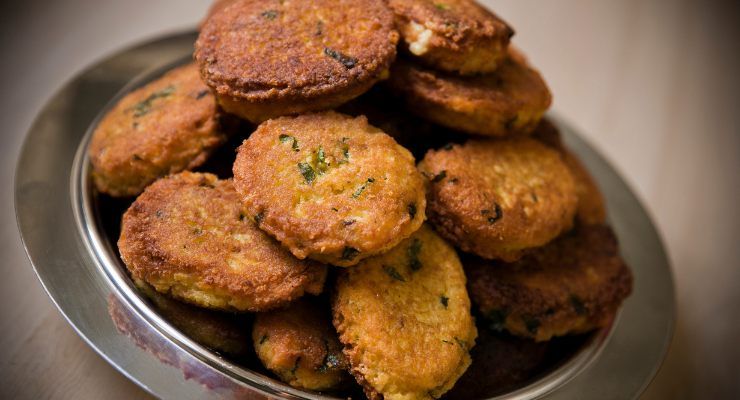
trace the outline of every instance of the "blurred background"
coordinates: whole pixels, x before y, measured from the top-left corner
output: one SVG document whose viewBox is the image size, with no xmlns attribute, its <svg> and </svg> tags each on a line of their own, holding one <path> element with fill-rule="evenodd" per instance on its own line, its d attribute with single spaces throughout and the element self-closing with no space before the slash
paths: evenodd
<svg viewBox="0 0 740 400">
<path fill-rule="evenodd" d="M 740 1 L 584 0 L 495 0 L 483 2 L 512 24 L 517 32 L 514 40 L 543 73 L 555 96 L 554 109 L 567 119 L 616 167 L 646 205 L 666 243 L 677 285 L 678 321 L 667 361 L 643 398 L 652 399 L 737 398 L 740 394 L 740 240 L 740 34 Z M 6 93 L 0 97 L 0 247 L 3 274 L 0 280 L 0 398 L 93 398 L 122 399 L 147 398 L 145 392 L 125 379 L 87 346 L 64 321 L 42 289 L 24 253 L 14 219 L 12 182 L 17 156 L 23 139 L 35 116 L 54 92 L 83 68 L 127 46 L 157 36 L 194 27 L 211 3 L 206 0 L 139 0 L 117 1 L 83 0 L 0 2 L 0 86 Z"/>
</svg>

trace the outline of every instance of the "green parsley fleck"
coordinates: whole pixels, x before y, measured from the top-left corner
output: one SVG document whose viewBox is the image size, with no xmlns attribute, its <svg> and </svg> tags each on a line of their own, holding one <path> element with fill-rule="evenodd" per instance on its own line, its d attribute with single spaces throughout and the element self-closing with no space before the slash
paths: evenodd
<svg viewBox="0 0 740 400">
<path fill-rule="evenodd" d="M 446 170 L 442 170 L 440 173 L 433 177 L 431 181 L 434 183 L 436 183 L 442 181 L 446 176 Z"/>
<path fill-rule="evenodd" d="M 175 86 L 169 85 L 163 89 L 154 93 L 150 94 L 147 98 L 140 102 L 136 104 L 128 110 L 134 110 L 133 116 L 136 118 L 143 116 L 150 112 L 154 101 L 161 98 L 165 98 L 171 95 L 175 92 Z"/>
<path fill-rule="evenodd" d="M 363 192 L 367 187 L 370 184 L 375 182 L 375 178 L 369 177 L 366 182 L 361 185 L 352 195 L 352 198 L 358 198 Z"/>
<path fill-rule="evenodd" d="M 395 268 L 391 266 L 383 265 L 382 267 L 385 272 L 392 278 L 399 281 L 403 282 L 407 282 L 406 281 L 403 277 Z"/>
<path fill-rule="evenodd" d="M 435 3 L 435 7 L 439 10 L 449 10 L 450 7 L 446 4 L 440 3 Z"/>
<path fill-rule="evenodd" d="M 354 68 L 358 61 L 357 59 L 330 48 L 326 47 L 324 50 L 324 54 L 340 62 L 345 68 L 350 69 Z"/>
<path fill-rule="evenodd" d="M 279 137 L 280 143 L 289 143 L 290 141 L 292 149 L 297 152 L 300 151 L 299 145 L 298 144 L 298 140 L 294 137 L 290 135 L 284 134 L 279 135 Z"/>
<path fill-rule="evenodd" d="M 260 212 L 254 216 L 254 223 L 259 226 L 262 221 L 264 218 L 264 212 Z"/>
<path fill-rule="evenodd" d="M 414 238 L 411 243 L 407 249 L 407 254 L 409 262 L 409 267 L 413 272 L 418 270 L 423 266 L 419 259 L 419 255 L 421 250 L 422 244 L 421 240 L 417 238 Z"/>
<path fill-rule="evenodd" d="M 263 12 L 262 11 L 261 16 L 269 20 L 274 20 L 278 15 L 278 11 L 276 10 L 267 10 Z"/>
<path fill-rule="evenodd" d="M 304 178 L 306 184 L 310 184 L 315 180 L 316 176 L 316 174 L 314 170 L 309 163 L 302 162 L 297 164 L 300 172 Z"/>
<path fill-rule="evenodd" d="M 492 224 L 496 222 L 502 218 L 503 214 L 501 207 L 498 203 L 494 203 L 494 209 L 495 215 L 487 217 L 488 224 Z M 487 209 L 485 210 L 481 210 L 481 214 L 485 216 L 490 214 L 492 212 L 491 211 Z"/>
<path fill-rule="evenodd" d="M 417 212 L 416 204 L 414 203 L 410 203 L 407 207 L 408 213 L 410 217 L 411 220 L 413 220 Z"/>
</svg>

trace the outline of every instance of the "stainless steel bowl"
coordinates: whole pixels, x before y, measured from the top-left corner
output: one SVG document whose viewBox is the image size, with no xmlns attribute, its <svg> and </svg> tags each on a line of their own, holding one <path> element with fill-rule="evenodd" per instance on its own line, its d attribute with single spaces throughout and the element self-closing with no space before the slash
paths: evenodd
<svg viewBox="0 0 740 400">
<path fill-rule="evenodd" d="M 170 324 L 134 287 L 117 255 L 115 240 L 105 228 L 105 222 L 98 210 L 99 203 L 90 181 L 86 149 L 92 131 L 101 115 L 122 95 L 160 75 L 175 63 L 184 62 L 191 53 L 196 33 L 189 32 L 166 37 L 125 50 L 93 66 L 68 83 L 46 106 L 28 134 L 16 172 L 16 208 L 19 225 L 28 254 L 41 281 L 51 298 L 80 335 L 100 354 L 121 372 L 153 394 L 165 398 L 191 399 L 214 398 L 294 398 L 325 399 L 329 397 L 297 390 L 204 347 Z M 553 115 L 568 144 L 583 160 L 603 189 L 609 204 L 610 220 L 621 242 L 623 256 L 633 269 L 635 277 L 635 292 L 626 302 L 620 317 L 610 327 L 595 333 L 567 358 L 546 373 L 512 392 L 496 395 L 495 399 L 563 398 L 635 398 L 642 392 L 657 371 L 670 341 L 674 315 L 673 281 L 662 244 L 649 218 L 631 191 L 611 167 L 559 118 Z"/>
</svg>

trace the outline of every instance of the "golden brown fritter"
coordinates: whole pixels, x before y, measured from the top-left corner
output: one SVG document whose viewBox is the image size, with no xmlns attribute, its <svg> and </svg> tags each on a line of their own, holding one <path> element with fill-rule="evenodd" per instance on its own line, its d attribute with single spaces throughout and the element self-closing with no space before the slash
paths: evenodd
<svg viewBox="0 0 740 400">
<path fill-rule="evenodd" d="M 333 390 L 339 388 L 348 377 L 349 364 L 342 351 L 342 346 L 339 341 L 335 330 L 331 323 L 329 307 L 316 299 L 303 298 L 291 304 L 288 308 L 264 313 L 258 313 L 254 322 L 252 337 L 256 353 L 265 367 L 279 376 L 281 380 L 296 388 L 319 391 Z"/>
<path fill-rule="evenodd" d="M 241 0 L 215 13 L 205 22 L 195 46 L 195 57 L 205 81 L 216 93 L 219 103 L 225 110 L 254 122 L 259 122 L 278 116 L 333 108 L 361 94 L 387 75 L 388 69 L 395 58 L 398 35 L 394 28 L 393 15 L 384 2 L 372 0 L 294 0 L 287 2 L 279 0 Z"/>
<path fill-rule="evenodd" d="M 214 97 L 201 79 L 194 63 L 172 70 L 159 79 L 126 95 L 108 113 L 101 121 L 93 134 L 89 149 L 93 178 L 98 191 L 117 197 L 134 196 L 142 192 L 145 187 L 157 179 L 166 175 L 197 167 L 205 162 L 211 152 L 227 140 L 219 128 L 219 118 Z"/>
<path fill-rule="evenodd" d="M 455 250 L 427 226 L 423 226 L 420 230 L 386 254 L 365 260 L 355 267 L 342 271 L 338 278 L 333 306 L 334 322 L 352 367 L 351 371 L 370 399 L 424 399 L 437 398 L 450 389 L 470 364 L 469 350 L 473 347 L 477 332 L 470 311 L 470 303 L 465 285 L 466 279 Z"/>
<path fill-rule="evenodd" d="M 436 69 L 459 73 L 465 75 L 493 72 L 507 56 L 507 46 L 515 31 L 497 16 L 473 0 L 389 0 L 388 4 L 396 15 L 396 24 L 407 46 L 410 53 L 420 58 L 423 62 Z"/>
<path fill-rule="evenodd" d="M 249 329 L 248 321 L 244 320 L 242 316 L 225 313 L 215 312 L 196 307 L 177 301 L 157 292 L 152 286 L 140 280 L 136 280 L 135 283 L 139 290 L 145 294 L 159 314 L 183 333 L 200 344 L 220 352 L 236 356 L 243 356 L 248 354 L 251 350 L 249 346 Z"/>
<path fill-rule="evenodd" d="M 386 251 L 417 230 L 425 219 L 426 203 L 422 177 L 415 168 L 413 156 L 382 131 L 368 124 L 365 117 L 354 118 L 333 112 L 274 119 L 264 123 L 240 146 L 234 168 L 234 182 L 246 208 L 259 227 L 272 235 L 300 259 L 308 257 L 338 266 L 350 266 L 371 255 Z"/>
<path fill-rule="evenodd" d="M 597 225 L 582 226 L 547 245 L 534 251 L 515 263 L 510 264 L 488 261 L 472 257 L 464 260 L 471 296 L 481 312 L 494 324 L 516 335 L 533 338 L 538 341 L 548 340 L 552 337 L 584 332 L 605 326 L 611 321 L 622 302 L 631 293 L 632 277 L 630 270 L 620 257 L 616 237 L 609 227 Z"/>
<path fill-rule="evenodd" d="M 297 260 L 259 229 L 247 218 L 231 181 L 219 181 L 215 175 L 184 172 L 159 180 L 147 188 L 124 214 L 118 246 L 123 260 L 134 278 L 150 284 L 158 291 L 198 306 L 215 309 L 243 311 L 263 311 L 284 305 L 307 292 L 314 294 L 321 292 L 326 275 L 326 267 L 315 263 Z"/>
<path fill-rule="evenodd" d="M 463 250 L 490 259 L 516 260 L 528 249 L 544 245 L 562 232 L 571 228 L 577 205 L 577 198 L 574 180 L 567 166 L 557 152 L 534 140 L 527 138 L 505 140 L 471 140 L 462 145 L 455 145 L 428 153 L 418 167 L 429 180 L 428 201 L 428 217 L 441 235 L 449 239 Z"/>
<path fill-rule="evenodd" d="M 532 135 L 533 138 L 559 151 L 570 170 L 575 181 L 576 193 L 578 197 L 578 207 L 576 215 L 576 219 L 578 223 L 587 225 L 602 224 L 606 223 L 606 205 L 604 197 L 595 181 L 579 158 L 562 143 L 560 133 L 555 125 L 547 119 L 543 119 Z"/>
<path fill-rule="evenodd" d="M 445 126 L 472 134 L 497 137 L 528 134 L 535 128 L 545 111 L 549 108 L 552 99 L 548 87 L 538 72 L 530 67 L 523 57 L 510 49 L 510 55 L 494 73 L 476 76 L 458 76 L 428 69 L 407 60 L 400 60 L 393 65 L 389 83 L 394 90 L 404 97 L 408 108 L 420 116 Z"/>
</svg>

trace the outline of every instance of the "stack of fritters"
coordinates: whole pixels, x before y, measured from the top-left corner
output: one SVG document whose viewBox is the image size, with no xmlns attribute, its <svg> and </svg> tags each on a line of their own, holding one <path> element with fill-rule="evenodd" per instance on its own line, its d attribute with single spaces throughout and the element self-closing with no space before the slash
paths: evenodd
<svg viewBox="0 0 740 400">
<path fill-rule="evenodd" d="M 165 304 L 156 292 L 215 312 L 256 313 L 251 339 L 261 363 L 287 384 L 307 390 L 330 391 L 348 387 L 351 374 L 369 398 L 408 399 L 437 398 L 448 392 L 471 364 L 470 352 L 479 333 L 472 315 L 477 311 L 485 339 L 499 331 L 539 341 L 607 326 L 632 288 L 631 274 L 620 258 L 615 236 L 605 224 L 606 211 L 598 187 L 578 159 L 561 142 L 556 126 L 542 119 L 552 98 L 540 74 L 509 43 L 514 31 L 500 18 L 471 0 L 223 0 L 216 3 L 200 28 L 193 64 L 182 66 L 124 97 L 100 122 L 89 149 L 97 191 L 115 197 L 138 196 L 123 217 L 118 250 L 134 281 L 158 304 Z M 233 178 L 219 179 L 210 167 L 192 173 L 231 137 L 245 137 L 234 159 L 210 159 L 208 165 L 232 162 Z M 220 347 L 216 328 L 192 333 L 220 351 L 245 354 L 231 333 Z M 218 327 L 202 316 L 188 320 L 180 309 L 167 305 L 183 330 L 197 330 L 198 321 Z M 258 125 L 251 133 L 223 122 L 229 115 Z"/>
</svg>

